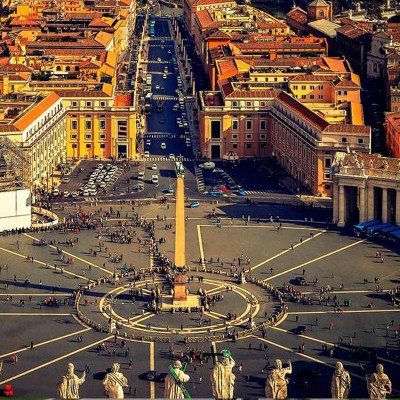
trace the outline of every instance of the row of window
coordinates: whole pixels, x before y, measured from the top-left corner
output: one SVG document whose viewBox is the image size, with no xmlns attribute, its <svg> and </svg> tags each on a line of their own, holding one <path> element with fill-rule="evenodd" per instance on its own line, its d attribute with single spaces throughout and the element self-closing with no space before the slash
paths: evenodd
<svg viewBox="0 0 400 400">
<path fill-rule="evenodd" d="M 101 143 L 99 144 L 100 148 L 101 149 L 105 149 L 106 147 L 106 143 Z M 91 149 L 92 148 L 92 144 L 90 143 L 88 143 L 84 146 L 88 149 Z M 73 143 L 72 145 L 72 149 L 76 149 L 78 148 L 78 144 L 77 143 Z"/>
<path fill-rule="evenodd" d="M 252 130 L 253 128 L 253 121 L 251 120 L 246 120 L 245 123 L 245 129 L 248 130 Z M 267 128 L 267 121 L 265 120 L 260 120 L 259 123 L 259 129 L 262 130 L 266 130 Z M 239 120 L 232 120 L 232 130 L 239 130 Z"/>
<path fill-rule="evenodd" d="M 86 101 L 85 104 L 86 107 L 89 108 L 93 107 L 93 104 L 95 107 L 97 102 L 90 101 Z M 79 102 L 77 101 L 72 101 L 71 104 L 72 107 L 77 107 L 79 106 Z M 100 101 L 99 104 L 100 107 L 106 107 L 106 102 L 104 101 Z"/>
<path fill-rule="evenodd" d="M 245 137 L 246 140 L 253 140 L 253 134 L 246 134 Z M 239 140 L 239 134 L 232 134 L 232 140 Z M 266 140 L 266 134 L 260 134 L 259 137 L 260 140 Z"/>
</svg>

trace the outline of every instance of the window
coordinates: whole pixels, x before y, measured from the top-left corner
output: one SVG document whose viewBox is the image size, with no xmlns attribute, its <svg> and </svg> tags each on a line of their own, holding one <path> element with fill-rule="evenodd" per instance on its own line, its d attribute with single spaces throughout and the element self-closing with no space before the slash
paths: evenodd
<svg viewBox="0 0 400 400">
<path fill-rule="evenodd" d="M 301 95 L 301 99 L 305 100 L 306 99 L 306 95 Z"/>
<path fill-rule="evenodd" d="M 315 89 L 315 86 L 314 85 L 310 85 L 310 89 L 313 90 Z"/>
<path fill-rule="evenodd" d="M 214 120 L 216 121 L 211 121 L 211 139 L 220 139 L 221 129 L 221 122 L 218 120 Z"/>
<path fill-rule="evenodd" d="M 71 134 L 70 136 L 72 140 L 76 140 L 78 136 L 76 135 L 78 134 Z"/>
<path fill-rule="evenodd" d="M 246 143 L 246 147 L 247 149 L 251 149 L 252 148 L 252 144 L 250 143 Z"/>
<path fill-rule="evenodd" d="M 362 138 L 358 138 L 358 144 L 363 144 L 364 143 L 364 139 Z"/>
<path fill-rule="evenodd" d="M 342 143 L 346 143 L 347 142 L 347 138 L 343 137 L 342 136 L 341 141 Z"/>
<path fill-rule="evenodd" d="M 92 107 L 92 102 L 90 101 L 86 101 L 86 107 Z"/>
<path fill-rule="evenodd" d="M 239 135 L 237 134 L 232 134 L 232 140 L 238 140 L 239 139 Z"/>
<path fill-rule="evenodd" d="M 321 99 L 319 100 L 323 99 L 323 95 L 318 95 L 318 99 Z"/>
<path fill-rule="evenodd" d="M 71 103 L 72 107 L 77 107 L 78 106 L 78 102 L 76 101 L 72 101 Z"/>
<path fill-rule="evenodd" d="M 99 121 L 99 126 L 101 130 L 105 130 L 106 128 L 106 121 L 102 120 Z"/>
<path fill-rule="evenodd" d="M 260 101 L 260 106 L 263 107 L 267 106 L 266 105 L 266 104 L 263 100 L 261 103 Z"/>
<path fill-rule="evenodd" d="M 91 148 L 91 144 L 89 142 L 87 145 L 86 143 L 86 148 L 89 149 Z"/>
<path fill-rule="evenodd" d="M 72 143 L 72 148 L 75 149 L 77 148 L 77 144 L 75 142 L 73 145 Z"/>
<path fill-rule="evenodd" d="M 237 143 L 233 143 L 232 146 L 233 149 L 237 149 L 238 148 L 238 144 Z"/>
<path fill-rule="evenodd" d="M 239 121 L 237 120 L 233 120 L 232 123 L 232 130 L 238 130 L 239 128 Z"/>
<path fill-rule="evenodd" d="M 246 107 L 252 107 L 252 102 L 248 101 L 246 103 Z"/>
<path fill-rule="evenodd" d="M 237 101 L 233 101 L 232 104 L 233 107 L 238 107 L 238 102 Z"/>
<path fill-rule="evenodd" d="M 73 130 L 77 130 L 78 128 L 78 121 L 76 120 L 72 120 L 71 123 L 71 129 Z"/>
<path fill-rule="evenodd" d="M 315 96 L 312 94 L 310 95 L 310 99 L 314 99 Z"/>
<path fill-rule="evenodd" d="M 345 97 L 346 95 L 347 97 L 348 92 L 346 89 L 344 92 Z"/>
<path fill-rule="evenodd" d="M 85 130 L 91 130 L 92 128 L 92 121 L 88 120 L 86 120 L 85 123 Z"/>
<path fill-rule="evenodd" d="M 105 149 L 106 148 L 106 144 L 104 143 L 100 143 L 100 149 Z"/>
<path fill-rule="evenodd" d="M 252 121 L 250 120 L 246 120 L 246 130 L 252 130 Z"/>
<path fill-rule="evenodd" d="M 99 135 L 100 140 L 105 140 L 106 138 L 106 134 L 103 133 Z"/>
<path fill-rule="evenodd" d="M 331 188 L 331 184 L 325 184 L 325 188 L 326 190 L 330 190 Z"/>
<path fill-rule="evenodd" d="M 295 90 L 299 89 L 298 88 L 298 85 L 294 85 L 293 88 Z"/>
<path fill-rule="evenodd" d="M 306 85 L 302 85 L 301 89 L 304 90 L 306 90 Z"/>
<path fill-rule="evenodd" d="M 260 140 L 266 140 L 266 134 L 260 134 Z"/>
<path fill-rule="evenodd" d="M 260 120 L 260 130 L 266 130 L 266 120 Z"/>
<path fill-rule="evenodd" d="M 252 140 L 252 134 L 246 134 L 246 140 Z"/>
<path fill-rule="evenodd" d="M 87 140 L 91 140 L 92 139 L 92 135 L 90 134 L 85 134 L 85 139 Z"/>
<path fill-rule="evenodd" d="M 118 120 L 117 123 L 117 137 L 120 138 L 127 138 L 127 121 L 125 120 Z"/>
<path fill-rule="evenodd" d="M 324 175 L 324 179 L 329 180 L 331 179 L 331 174 L 329 173 L 325 173 Z"/>
<path fill-rule="evenodd" d="M 324 161 L 324 167 L 327 169 L 331 167 L 331 158 L 325 158 Z"/>
<path fill-rule="evenodd" d="M 323 85 L 318 85 L 318 89 L 320 90 L 323 90 Z"/>
<path fill-rule="evenodd" d="M 339 97 L 341 94 L 342 96 L 342 93 L 340 89 L 338 92 Z"/>
<path fill-rule="evenodd" d="M 106 102 L 104 101 L 100 101 L 100 107 L 105 107 L 106 106 Z"/>
</svg>

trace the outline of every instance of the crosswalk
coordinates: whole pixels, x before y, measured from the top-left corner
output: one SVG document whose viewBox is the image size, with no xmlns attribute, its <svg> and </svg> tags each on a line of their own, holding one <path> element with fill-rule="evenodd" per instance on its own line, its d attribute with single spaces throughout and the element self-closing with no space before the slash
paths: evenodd
<svg viewBox="0 0 400 400">
<path fill-rule="evenodd" d="M 200 167 L 196 166 L 195 168 L 195 172 L 198 188 L 199 192 L 203 193 L 205 190 L 204 178 L 202 169 Z"/>
<path fill-rule="evenodd" d="M 164 157 L 160 156 L 161 157 L 149 157 L 143 158 L 143 161 L 154 162 L 171 161 L 168 157 Z M 183 157 L 183 162 L 191 162 L 195 160 L 192 158 L 187 157 Z"/>
<path fill-rule="evenodd" d="M 179 136 L 178 134 L 170 133 L 157 133 L 147 132 L 145 136 L 147 140 L 147 138 L 179 138 Z"/>
<path fill-rule="evenodd" d="M 162 101 L 168 100 L 172 100 L 177 101 L 178 99 L 179 98 L 175 96 L 165 95 L 153 95 L 152 98 L 157 101 L 160 100 L 164 100 Z"/>
<path fill-rule="evenodd" d="M 164 60 L 160 61 L 154 60 L 144 60 L 143 63 L 152 64 L 173 64 L 173 62 L 171 61 Z"/>
</svg>

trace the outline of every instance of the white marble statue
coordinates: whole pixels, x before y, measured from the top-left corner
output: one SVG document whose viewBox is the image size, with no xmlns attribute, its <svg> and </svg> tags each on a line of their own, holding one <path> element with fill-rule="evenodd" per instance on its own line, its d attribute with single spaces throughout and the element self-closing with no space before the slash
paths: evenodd
<svg viewBox="0 0 400 400">
<path fill-rule="evenodd" d="M 331 390 L 332 398 L 341 399 L 346 399 L 348 396 L 351 384 L 351 379 L 349 374 L 344 368 L 342 362 L 336 362 L 336 369 L 332 376 L 331 386 Z"/>
<path fill-rule="evenodd" d="M 190 378 L 182 369 L 182 363 L 178 360 L 176 360 L 173 365 L 173 369 L 175 377 L 170 372 L 165 379 L 164 398 L 171 399 L 180 399 L 184 398 L 184 391 L 181 384 L 188 382 Z M 178 378 L 179 382 L 175 379 Z"/>
<path fill-rule="evenodd" d="M 120 363 L 114 363 L 111 369 L 111 372 L 106 374 L 105 378 L 103 381 L 104 389 L 106 398 L 124 399 L 124 393 L 123 388 L 128 386 L 128 382 L 126 377 L 120 372 L 119 373 L 120 367 Z"/>
<path fill-rule="evenodd" d="M 213 396 L 217 399 L 233 399 L 234 395 L 234 386 L 236 378 L 232 371 L 233 367 L 235 366 L 235 362 L 233 359 L 229 350 L 222 350 L 222 360 L 216 362 L 210 378 L 211 380 L 211 387 Z"/>
<path fill-rule="evenodd" d="M 391 394 L 392 390 L 392 383 L 389 378 L 384 372 L 383 364 L 378 364 L 376 367 L 376 373 L 371 374 L 366 376 L 368 393 L 369 393 L 369 398 L 378 399 L 385 399 L 388 394 Z"/>
<path fill-rule="evenodd" d="M 58 387 L 58 397 L 62 399 L 79 399 L 79 388 L 85 381 L 86 374 L 84 371 L 80 379 L 74 372 L 74 366 L 71 362 L 68 365 L 67 373 L 60 379 Z"/>
<path fill-rule="evenodd" d="M 292 366 L 290 361 L 288 361 L 288 367 L 283 367 L 281 360 L 277 359 L 276 362 L 275 368 L 272 369 L 268 375 L 265 388 L 265 397 L 275 399 L 284 399 L 288 397 L 287 393 L 287 389 L 286 374 L 292 374 Z"/>
</svg>

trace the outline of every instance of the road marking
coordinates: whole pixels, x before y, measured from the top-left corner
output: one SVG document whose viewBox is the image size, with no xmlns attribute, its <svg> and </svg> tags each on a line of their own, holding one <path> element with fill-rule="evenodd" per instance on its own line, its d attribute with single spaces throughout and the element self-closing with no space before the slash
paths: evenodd
<svg viewBox="0 0 400 400">
<path fill-rule="evenodd" d="M 295 335 L 296 336 L 304 338 L 318 343 L 325 344 L 331 346 L 335 346 L 334 343 L 333 343 L 315 338 L 302 334 L 298 335 Z M 292 332 L 289 331 L 284 329 L 273 326 L 272 329 L 283 332 L 285 333 L 294 335 Z M 377 359 L 387 362 L 392 363 L 396 365 L 400 365 L 400 363 L 387 359 L 381 357 L 377 357 Z M 341 349 L 343 349 L 347 351 L 351 350 L 345 346 L 342 346 Z"/>
<path fill-rule="evenodd" d="M 258 268 L 279 257 L 284 254 L 288 253 L 289 252 L 293 250 L 290 248 L 279 253 L 260 263 L 251 268 L 251 270 L 257 269 Z M 312 237 L 308 238 L 301 243 L 299 243 L 293 246 L 293 248 L 296 248 L 301 245 L 313 239 L 326 232 L 325 230 L 321 232 L 320 232 Z"/>
<path fill-rule="evenodd" d="M 56 293 L 51 293 L 51 291 L 48 293 L 0 293 L 0 297 L 3 296 L 19 296 L 44 297 L 51 295 L 51 297 L 66 297 L 67 295 L 68 294 Z"/>
<path fill-rule="evenodd" d="M 383 313 L 394 312 L 400 312 L 400 309 L 381 309 L 355 310 L 348 310 L 344 309 L 343 312 L 327 311 L 315 311 L 295 312 L 289 312 L 286 314 L 291 315 L 297 315 L 318 314 L 342 314 L 361 313 L 380 313 L 385 312 Z"/>
<path fill-rule="evenodd" d="M 21 312 L 17 313 L 9 312 L 11 313 L 0 313 L 0 316 L 69 316 L 72 314 L 70 313 L 25 313 Z"/>
<path fill-rule="evenodd" d="M 34 349 L 35 348 L 64 339 L 72 336 L 86 332 L 92 330 L 92 328 L 86 328 L 75 332 L 59 337 L 47 340 L 48 341 L 41 342 L 34 345 Z M 0 358 L 2 358 L 15 354 L 23 352 L 29 350 L 31 350 L 30 347 L 26 347 L 15 351 L 3 354 L 0 355 Z"/>
<path fill-rule="evenodd" d="M 87 281 L 88 280 L 86 277 L 76 274 L 65 269 L 63 269 L 63 274 L 70 275 L 71 275 L 78 278 L 83 279 Z M 4 251 L 19 257 L 26 259 L 27 256 L 14 252 L 5 248 L 0 247 L 0 250 Z M 34 263 L 35 263 L 46 266 L 46 265 L 50 265 L 53 269 L 55 267 L 48 263 L 45 263 L 36 259 L 34 259 Z M 91 280 L 89 281 L 93 282 L 95 281 Z"/>
<path fill-rule="evenodd" d="M 155 354 L 154 347 L 155 349 L 154 342 L 150 342 L 149 345 L 150 346 L 149 351 L 150 355 L 149 353 L 150 360 L 149 358 L 149 367 L 150 371 L 155 371 Z M 154 381 L 150 381 L 150 398 L 153 399 L 155 398 L 155 383 Z"/>
<path fill-rule="evenodd" d="M 251 337 L 267 343 L 271 345 L 279 348 L 302 357 L 320 364 L 322 364 L 332 369 L 336 369 L 336 366 L 316 358 L 303 353 L 299 353 L 296 351 L 269 340 L 265 339 L 252 335 Z M 356 374 L 350 372 L 351 375 L 365 381 L 365 376 L 363 376 Z"/>
<path fill-rule="evenodd" d="M 93 263 L 71 253 L 62 249 L 61 249 L 63 254 L 64 254 L 68 255 L 76 259 L 85 263 L 103 271 L 111 275 L 114 274 L 108 270 L 97 265 Z M 25 234 L 23 235 L 37 241 L 38 239 L 28 234 Z M 53 248 L 51 249 L 57 250 L 57 246 L 52 245 L 48 245 L 48 247 Z"/>
<path fill-rule="evenodd" d="M 207 295 L 209 295 L 217 293 L 222 291 L 226 291 L 226 287 L 227 287 L 226 285 L 222 285 L 217 287 L 216 287 L 207 292 Z"/>
<path fill-rule="evenodd" d="M 150 313 L 145 314 L 143 317 L 143 318 L 135 320 L 133 324 L 131 325 L 137 325 L 145 327 L 143 326 L 145 325 L 139 324 L 139 323 L 154 317 L 155 315 L 155 314 L 148 312 Z"/>
<path fill-rule="evenodd" d="M 344 294 L 357 294 L 362 293 L 376 293 L 376 291 L 372 290 L 340 290 L 338 291 L 331 291 L 328 293 L 337 294 L 341 293 Z M 316 294 L 320 294 L 320 291 L 310 291 L 308 292 L 303 292 L 301 293 L 305 295 Z"/>
<path fill-rule="evenodd" d="M 364 240 L 361 240 L 351 244 L 338 249 L 324 255 L 308 261 L 304 263 L 277 274 L 263 280 L 263 282 L 273 279 L 288 273 L 295 270 L 303 267 L 330 256 L 360 244 L 366 241 L 366 239 L 362 239 Z"/>
<path fill-rule="evenodd" d="M 197 225 L 197 231 L 199 247 L 201 261 L 201 265 L 204 270 L 206 269 L 206 266 L 204 260 L 204 252 L 202 239 L 201 228 L 202 225 Z"/>
<path fill-rule="evenodd" d="M 221 314 L 216 312 L 208 311 L 209 312 L 205 312 L 205 314 L 217 319 L 227 320 L 226 319 L 226 315 Z"/>
<path fill-rule="evenodd" d="M 115 335 L 111 335 L 107 337 L 95 342 L 71 352 L 52 360 L 23 372 L 0 382 L 0 385 L 2 385 L 15 380 L 19 378 L 24 376 L 41 369 L 53 364 L 57 362 L 70 357 L 81 352 L 93 347 L 106 341 L 112 339 Z"/>
</svg>

